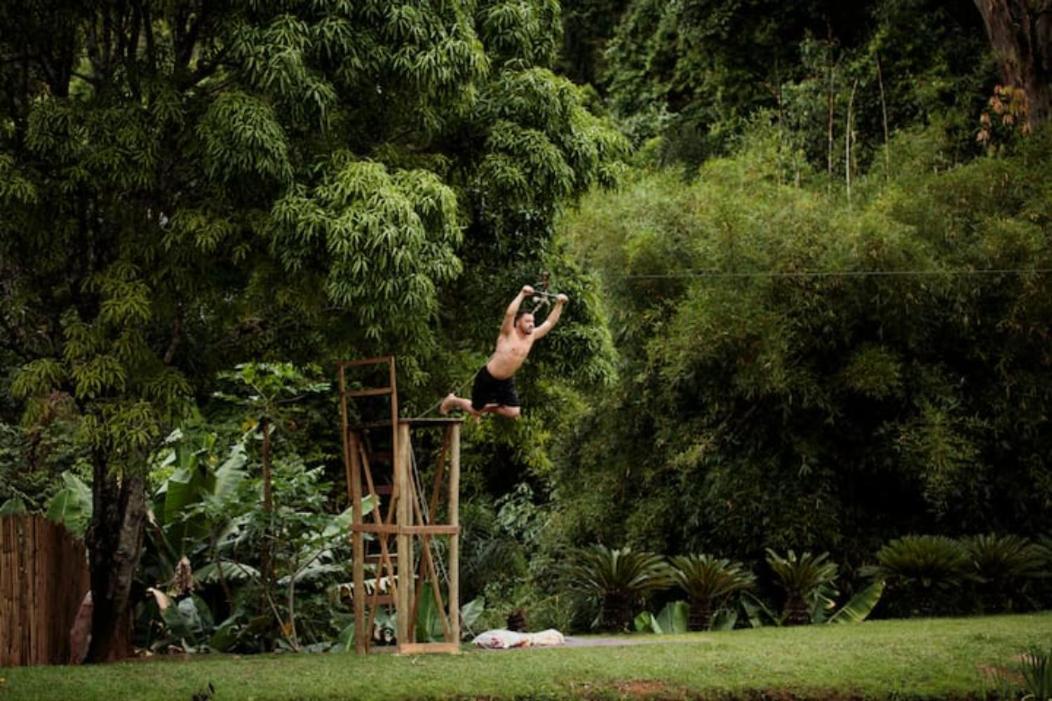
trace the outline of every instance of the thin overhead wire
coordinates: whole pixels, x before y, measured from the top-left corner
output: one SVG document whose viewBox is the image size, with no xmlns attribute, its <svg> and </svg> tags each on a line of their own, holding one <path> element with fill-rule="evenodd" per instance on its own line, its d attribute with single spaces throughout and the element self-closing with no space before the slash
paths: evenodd
<svg viewBox="0 0 1052 701">
<path fill-rule="evenodd" d="M 637 274 L 618 276 L 626 280 L 697 278 L 791 278 L 824 277 L 912 277 L 968 276 L 1019 274 L 1045 274 L 1052 273 L 1052 268 L 989 268 L 985 269 L 871 270 L 842 270 L 760 271 L 741 271 L 691 270 L 667 273 Z"/>
</svg>

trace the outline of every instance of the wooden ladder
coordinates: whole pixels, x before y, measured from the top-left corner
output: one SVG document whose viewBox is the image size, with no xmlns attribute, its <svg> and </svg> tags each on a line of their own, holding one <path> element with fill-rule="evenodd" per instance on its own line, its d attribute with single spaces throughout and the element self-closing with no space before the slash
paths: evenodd
<svg viewBox="0 0 1052 701">
<path fill-rule="evenodd" d="M 459 652 L 460 634 L 459 595 L 459 501 L 461 417 L 399 419 L 394 358 L 389 356 L 339 363 L 339 376 L 343 446 L 349 498 L 352 506 L 353 592 L 356 652 L 365 654 L 371 647 L 377 612 L 381 606 L 394 610 L 397 624 L 396 635 L 398 653 Z M 413 451 L 411 429 L 441 429 L 439 448 L 430 495 L 425 493 Z M 362 422 L 352 428 L 348 422 L 348 399 L 389 397 L 390 420 Z M 442 641 L 416 643 L 416 619 L 428 591 L 442 628 Z M 348 389 L 346 369 L 379 365 L 388 364 L 388 386 Z M 446 539 L 447 568 L 440 565 L 438 539 Z M 363 497 L 368 497 L 374 506 L 368 515 L 363 513 Z M 366 590 L 366 566 L 372 567 L 371 591 Z M 367 550 L 366 536 L 371 537 L 372 548 Z"/>
<path fill-rule="evenodd" d="M 354 562 L 363 564 L 354 568 L 353 599 L 356 621 L 356 646 L 359 652 L 367 652 L 370 646 L 377 613 L 380 607 L 396 607 L 398 599 L 397 550 L 393 543 L 400 495 L 394 476 L 394 460 L 398 454 L 398 404 L 395 359 L 392 355 L 338 363 L 342 435 L 348 496 L 352 509 L 352 545 Z M 362 398 L 389 398 L 390 421 L 380 422 L 370 430 L 351 428 L 348 421 L 348 400 Z M 388 365 L 388 382 L 386 386 L 348 389 L 347 369 L 382 365 Z M 376 429 L 389 427 L 389 440 L 380 442 Z M 372 567 L 371 592 L 366 588 L 365 566 Z M 367 495 L 373 507 L 368 515 L 363 514 L 363 499 Z M 373 536 L 367 547 L 366 532 Z"/>
</svg>

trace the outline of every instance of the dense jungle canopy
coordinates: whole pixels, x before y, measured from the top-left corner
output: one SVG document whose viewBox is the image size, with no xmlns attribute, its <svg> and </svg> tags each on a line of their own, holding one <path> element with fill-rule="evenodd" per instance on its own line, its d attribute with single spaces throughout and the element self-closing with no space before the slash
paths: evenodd
<svg viewBox="0 0 1052 701">
<path fill-rule="evenodd" d="M 571 300 L 560 326 L 539 344 L 518 378 L 525 418 L 466 426 L 464 451 L 465 599 L 482 593 L 494 611 L 527 607 L 539 621 L 584 621 L 552 577 L 569 548 L 598 542 L 678 554 L 702 551 L 759 563 L 767 548 L 830 551 L 852 577 L 890 540 L 906 534 L 1040 536 L 1052 503 L 1052 180 L 1052 8 L 1047 0 L 870 0 L 854 3 L 736 0 L 205 1 L 113 0 L 92 3 L 34 0 L 0 7 L 0 505 L 39 511 L 75 476 L 91 488 L 89 542 L 95 607 L 91 656 L 104 660 L 118 642 L 118 612 L 142 606 L 143 589 L 171 575 L 152 555 L 156 505 L 174 468 L 159 457 L 181 436 L 212 436 L 194 449 L 217 465 L 253 421 L 280 416 L 237 365 L 290 363 L 305 370 L 281 376 L 306 409 L 275 431 L 279 501 L 299 499 L 300 513 L 338 513 L 346 508 L 334 392 L 321 389 L 339 359 L 395 353 L 405 414 L 416 415 L 467 381 L 487 357 L 508 300 L 544 275 Z M 246 504 L 258 504 L 259 436 L 243 440 Z M 202 529 L 194 556 L 212 563 L 224 541 L 208 541 Z M 215 397 L 233 383 L 242 382 L 242 405 Z M 317 624 L 316 639 L 334 635 L 331 623 Z"/>
</svg>

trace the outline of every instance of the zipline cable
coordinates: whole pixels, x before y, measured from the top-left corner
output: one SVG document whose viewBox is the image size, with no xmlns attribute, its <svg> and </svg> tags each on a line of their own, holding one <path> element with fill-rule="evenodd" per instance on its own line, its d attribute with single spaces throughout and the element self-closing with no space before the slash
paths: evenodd
<svg viewBox="0 0 1052 701">
<path fill-rule="evenodd" d="M 425 417 L 439 407 L 446 397 L 444 396 L 418 416 L 412 417 L 412 420 L 420 419 Z M 474 379 L 474 374 L 472 374 L 451 392 L 454 394 L 459 396 L 460 393 L 466 385 Z"/>
<path fill-rule="evenodd" d="M 630 280 L 694 279 L 800 278 L 886 278 L 975 276 L 1021 274 L 1045 275 L 1052 272 L 1052 268 L 1043 267 L 1039 268 L 992 268 L 958 269 L 855 270 L 751 271 L 690 270 L 666 273 L 616 275 L 613 279 Z M 534 306 L 533 312 L 551 304 L 550 300 L 559 296 L 547 291 L 550 276 L 545 272 L 531 297 L 542 299 Z M 442 398 L 414 419 L 424 418 L 440 406 L 446 397 Z M 457 395 L 474 378 L 472 374 L 452 392 Z"/>
<path fill-rule="evenodd" d="M 615 276 L 615 279 L 633 280 L 638 279 L 723 278 L 791 278 L 824 277 L 917 277 L 998 275 L 1013 274 L 1045 274 L 1052 273 L 1052 268 L 989 268 L 985 269 L 912 270 L 832 270 L 828 271 L 816 270 L 788 271 L 740 271 L 692 270 L 668 273 L 634 274 Z"/>
</svg>

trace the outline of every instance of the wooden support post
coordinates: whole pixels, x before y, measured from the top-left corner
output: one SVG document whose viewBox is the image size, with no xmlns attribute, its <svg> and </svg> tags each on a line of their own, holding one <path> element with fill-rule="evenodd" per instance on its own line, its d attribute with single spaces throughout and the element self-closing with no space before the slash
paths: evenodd
<svg viewBox="0 0 1052 701">
<path fill-rule="evenodd" d="M 450 609 L 451 627 L 451 638 L 448 642 L 459 645 L 460 637 L 459 590 L 459 492 L 460 470 L 460 423 L 455 423 L 449 426 L 448 437 L 451 443 L 450 449 L 449 516 L 449 525 L 458 528 L 458 531 L 450 535 L 449 552 L 449 585 L 448 600 Z"/>
<path fill-rule="evenodd" d="M 403 646 L 415 643 L 415 622 L 410 620 L 410 612 L 412 607 L 414 584 L 414 575 L 413 538 L 409 532 L 399 532 L 397 536 L 398 570 L 397 609 L 397 638 L 400 652 Z M 396 423 L 397 449 L 394 468 L 397 487 L 400 495 L 397 512 L 397 525 L 410 525 L 412 516 L 412 495 L 410 479 L 410 454 L 409 424 Z"/>
<path fill-rule="evenodd" d="M 338 369 L 340 399 L 341 439 L 344 455 L 344 463 L 348 497 L 352 511 L 352 524 L 359 527 L 363 524 L 361 482 L 361 466 L 359 460 L 358 435 L 349 431 L 346 378 L 345 367 L 341 364 Z M 352 528 L 352 596 L 355 620 L 355 647 L 358 654 L 367 653 L 372 634 L 365 625 L 364 543 L 364 535 L 361 530 Z"/>
<path fill-rule="evenodd" d="M 363 523 L 361 483 L 361 467 L 358 449 L 358 433 L 351 433 L 349 438 L 350 444 L 349 448 L 351 468 L 349 475 L 352 507 L 353 600 L 355 620 L 355 647 L 358 654 L 367 653 L 371 640 L 371 631 L 367 629 L 365 608 L 366 600 L 364 564 L 365 557 L 364 534 L 361 528 Z"/>
</svg>

